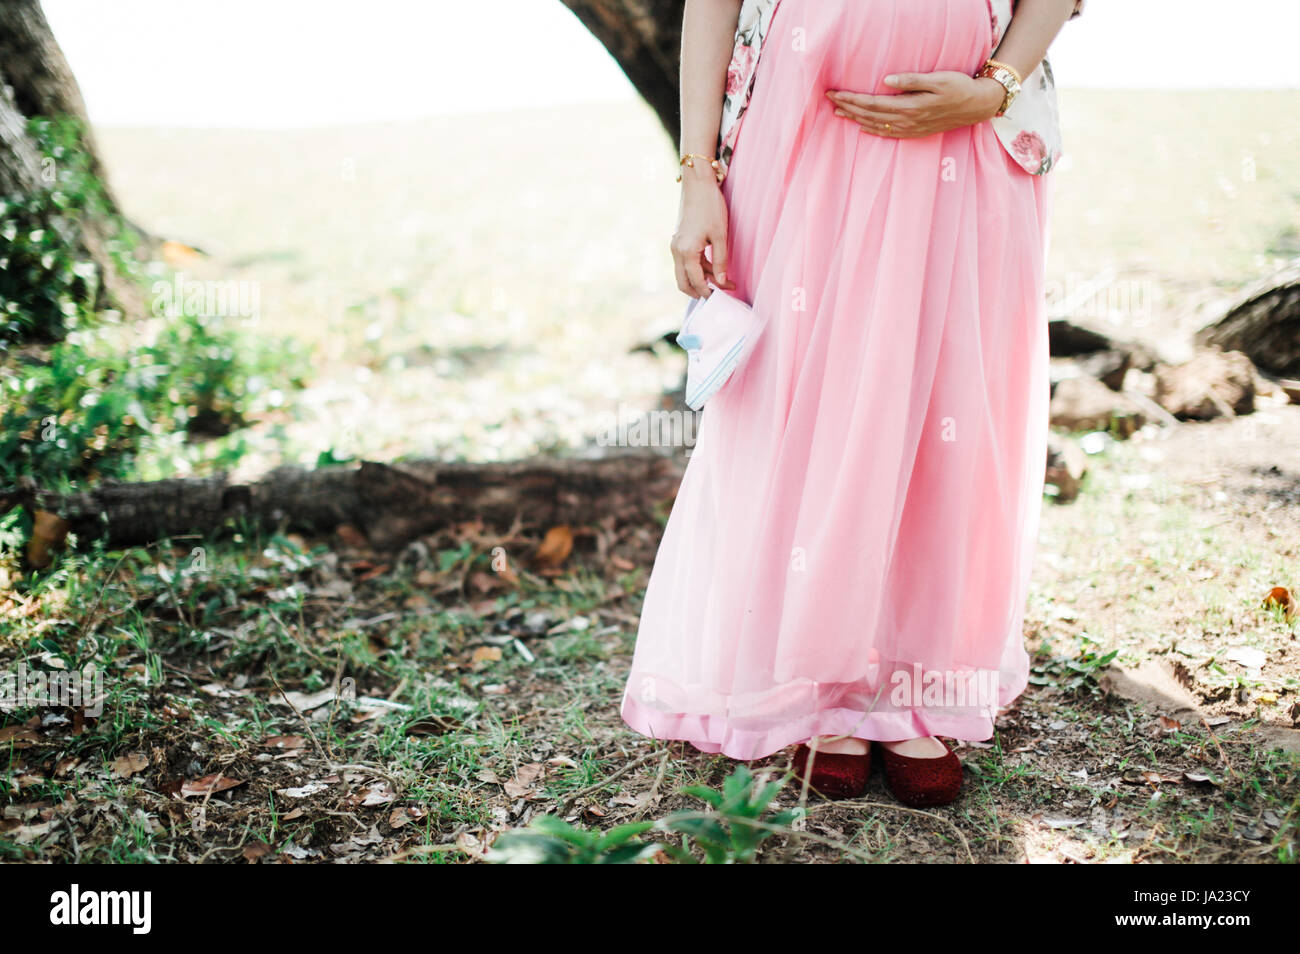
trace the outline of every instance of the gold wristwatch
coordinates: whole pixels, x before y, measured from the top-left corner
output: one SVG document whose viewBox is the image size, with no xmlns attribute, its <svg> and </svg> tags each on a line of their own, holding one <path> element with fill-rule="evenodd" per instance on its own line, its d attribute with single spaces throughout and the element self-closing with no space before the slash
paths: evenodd
<svg viewBox="0 0 1300 954">
<path fill-rule="evenodd" d="M 1000 109 L 995 115 L 999 117 L 1003 116 L 1021 90 L 1023 81 L 1018 71 L 1008 64 L 989 59 L 975 77 L 989 77 L 994 79 L 1004 87 L 1005 91 L 1004 99 Z"/>
</svg>

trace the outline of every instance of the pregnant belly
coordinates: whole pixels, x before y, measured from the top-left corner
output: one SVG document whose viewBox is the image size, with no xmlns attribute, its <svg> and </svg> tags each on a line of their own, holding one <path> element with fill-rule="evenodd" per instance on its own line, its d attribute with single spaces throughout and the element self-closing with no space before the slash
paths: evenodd
<svg viewBox="0 0 1300 954">
<path fill-rule="evenodd" d="M 888 94 L 896 91 L 882 82 L 889 73 L 953 70 L 973 75 L 991 54 L 993 39 L 992 15 L 989 0 L 781 0 L 766 44 L 789 44 L 789 51 L 801 55 L 782 59 L 802 61 L 810 85 L 817 89 L 849 89 L 861 92 Z"/>
</svg>

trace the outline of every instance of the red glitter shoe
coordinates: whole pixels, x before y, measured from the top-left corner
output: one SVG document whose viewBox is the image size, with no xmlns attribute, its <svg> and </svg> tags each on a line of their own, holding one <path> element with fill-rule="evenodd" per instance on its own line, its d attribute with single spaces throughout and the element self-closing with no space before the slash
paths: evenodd
<svg viewBox="0 0 1300 954">
<path fill-rule="evenodd" d="M 819 750 L 813 760 L 812 772 L 808 774 L 809 788 L 829 798 L 858 798 L 865 792 L 871 768 L 871 747 L 864 754 L 832 753 Z M 793 758 L 796 783 L 802 785 L 811 751 L 806 743 L 799 743 Z"/>
<path fill-rule="evenodd" d="M 882 760 L 881 764 L 887 786 L 899 801 L 911 807 L 930 807 L 948 804 L 958 797 L 962 782 L 962 765 L 949 743 L 940 739 L 948 751 L 942 757 L 911 757 L 898 754 L 881 745 Z"/>
</svg>

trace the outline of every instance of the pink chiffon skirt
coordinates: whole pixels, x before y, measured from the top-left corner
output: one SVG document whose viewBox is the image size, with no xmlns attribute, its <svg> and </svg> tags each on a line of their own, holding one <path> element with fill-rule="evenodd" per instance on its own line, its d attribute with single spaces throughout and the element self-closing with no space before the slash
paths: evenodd
<svg viewBox="0 0 1300 954">
<path fill-rule="evenodd" d="M 1021 628 L 1042 499 L 1049 393 L 1043 278 L 1050 194 L 1047 177 L 1029 175 L 1007 154 L 988 122 L 920 139 L 888 139 L 862 133 L 823 96 L 828 88 L 888 93 L 882 77 L 895 71 L 977 70 L 992 52 L 988 0 L 782 0 L 770 28 L 724 190 L 730 214 L 730 278 L 768 322 L 752 355 L 703 409 L 694 446 L 651 571 L 620 714 L 636 732 L 744 760 L 760 758 L 815 735 L 845 734 L 878 741 L 930 736 L 990 739 L 996 713 L 1024 690 L 1029 672 Z"/>
</svg>

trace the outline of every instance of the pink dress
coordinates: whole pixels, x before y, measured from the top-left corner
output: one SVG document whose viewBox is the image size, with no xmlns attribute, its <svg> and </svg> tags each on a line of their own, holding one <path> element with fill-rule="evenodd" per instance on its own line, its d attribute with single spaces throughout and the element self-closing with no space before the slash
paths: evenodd
<svg viewBox="0 0 1300 954">
<path fill-rule="evenodd" d="M 1051 175 L 1030 175 L 1007 154 L 989 122 L 920 139 L 888 139 L 861 133 L 855 121 L 835 116 L 825 89 L 891 92 L 881 81 L 889 72 L 951 70 L 973 74 L 990 55 L 993 37 L 987 0 L 784 0 L 776 11 L 724 189 L 730 213 L 730 269 L 738 295 L 770 316 L 754 353 L 703 409 L 696 441 L 649 579 L 621 713 L 628 726 L 649 737 L 686 740 L 700 750 L 747 761 L 816 735 L 846 734 L 879 741 L 934 735 L 978 741 L 992 736 L 995 713 L 1023 691 L 1029 670 L 1021 627 L 1042 498 L 1049 392 L 1043 277 Z"/>
</svg>

